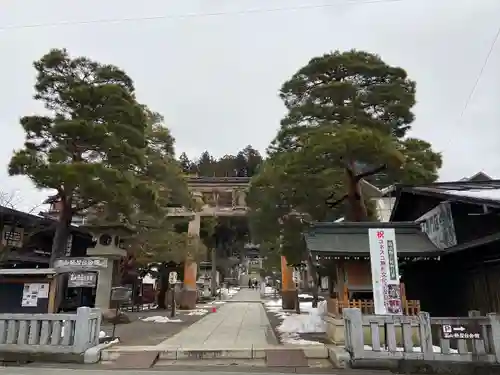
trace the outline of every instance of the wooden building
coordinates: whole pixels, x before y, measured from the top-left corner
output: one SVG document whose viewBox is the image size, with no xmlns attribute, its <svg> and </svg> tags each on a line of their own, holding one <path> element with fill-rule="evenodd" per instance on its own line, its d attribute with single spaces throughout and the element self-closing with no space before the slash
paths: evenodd
<svg viewBox="0 0 500 375">
<path fill-rule="evenodd" d="M 330 296 L 333 297 L 332 303 L 339 306 L 329 308 L 330 312 L 340 312 L 343 307 L 361 307 L 368 313 L 373 313 L 373 295 L 368 232 L 370 228 L 395 228 L 398 261 L 403 284 L 405 279 L 405 264 L 417 259 L 435 259 L 440 256 L 440 252 L 418 225 L 412 222 L 385 223 L 377 222 L 335 222 L 333 223 L 313 223 L 304 235 L 307 248 L 315 261 L 321 265 L 323 276 L 329 276 L 330 282 Z M 418 301 L 409 302 L 405 295 L 403 285 L 402 292 L 403 309 L 408 313 L 418 312 Z"/>
<path fill-rule="evenodd" d="M 422 229 L 439 249 L 441 253 L 439 262 L 422 261 L 409 263 L 406 267 L 405 282 L 408 298 L 420 299 L 423 309 L 433 315 L 446 316 L 467 315 L 467 310 L 480 310 L 482 314 L 500 311 L 500 180 L 492 180 L 486 175 L 477 174 L 471 178 L 455 182 L 436 183 L 423 186 L 398 186 L 395 190 L 396 201 L 390 220 L 395 222 L 404 221 L 414 221 L 420 224 Z"/>
<path fill-rule="evenodd" d="M 0 248 L 0 302 L 0 313 L 7 312 L 47 312 L 48 302 L 47 287 L 54 274 L 54 270 L 49 268 L 49 264 L 54 230 L 54 221 L 49 219 L 0 206 L 0 229 L 2 233 Z M 66 256 L 84 256 L 87 248 L 92 241 L 91 235 L 73 226 L 68 244 Z M 36 303 L 26 300 L 27 296 L 31 296 L 37 295 Z"/>
</svg>

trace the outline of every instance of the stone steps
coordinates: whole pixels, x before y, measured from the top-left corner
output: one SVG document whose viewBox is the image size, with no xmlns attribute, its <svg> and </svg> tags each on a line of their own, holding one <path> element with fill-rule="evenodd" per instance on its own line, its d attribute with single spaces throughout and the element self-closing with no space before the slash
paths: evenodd
<svg viewBox="0 0 500 375">
<path fill-rule="evenodd" d="M 306 361 L 300 366 L 325 368 L 325 366 L 332 367 L 328 348 L 323 345 L 310 345 L 301 347 L 278 346 L 262 348 L 184 348 L 170 348 L 154 346 L 131 346 L 113 347 L 103 350 L 101 354 L 101 363 L 114 367 L 121 362 L 128 363 L 125 357 L 137 356 L 143 353 L 144 357 L 150 358 L 154 356 L 154 361 L 150 361 L 146 368 L 168 366 L 193 366 L 197 365 L 210 366 L 238 366 L 261 367 L 267 366 L 271 357 L 275 357 L 282 352 L 299 351 Z M 287 367 L 286 363 L 279 366 Z M 124 356 L 120 361 L 120 356 Z"/>
<path fill-rule="evenodd" d="M 156 369 L 172 370 L 174 368 L 185 370 L 188 368 L 199 369 L 200 365 L 204 368 L 216 367 L 217 369 L 226 368 L 236 369 L 237 368 L 243 369 L 256 368 L 269 368 L 269 367 L 265 359 L 222 359 L 185 360 L 159 360 L 152 366 Z M 333 366 L 329 359 L 307 359 L 307 368 L 314 369 L 328 370 L 326 372 L 331 374 Z M 213 368 L 207 371 L 214 371 Z M 283 366 L 287 368 L 291 366 Z"/>
</svg>

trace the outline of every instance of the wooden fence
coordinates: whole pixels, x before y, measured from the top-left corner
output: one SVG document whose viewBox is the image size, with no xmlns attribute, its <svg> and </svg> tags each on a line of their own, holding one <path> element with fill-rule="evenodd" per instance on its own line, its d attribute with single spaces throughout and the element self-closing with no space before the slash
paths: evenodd
<svg viewBox="0 0 500 375">
<path fill-rule="evenodd" d="M 331 298 L 327 300 L 328 311 L 332 316 L 337 317 L 343 317 L 343 309 L 353 308 L 357 308 L 361 310 L 362 314 L 375 314 L 374 304 L 373 300 L 340 300 Z M 403 315 L 418 315 L 420 312 L 420 300 L 403 300 Z"/>
<path fill-rule="evenodd" d="M 72 353 L 79 354 L 83 353 L 89 348 L 98 344 L 101 324 L 101 313 L 99 309 L 91 309 L 87 307 L 79 307 L 76 314 L 0 314 L 0 352 L 57 353 L 67 354 Z"/>
<path fill-rule="evenodd" d="M 477 311 L 470 312 L 468 317 L 431 318 L 427 312 L 421 312 L 416 316 L 363 315 L 359 308 L 345 308 L 343 312 L 345 328 L 345 348 L 350 354 L 353 361 L 365 359 L 402 359 L 435 360 L 461 362 L 477 361 L 491 363 L 500 363 L 500 323 L 496 314 L 490 314 L 481 317 Z M 479 334 L 457 333 L 458 338 L 444 338 L 442 326 L 455 327 L 461 332 L 469 330 L 472 326 Z"/>
</svg>

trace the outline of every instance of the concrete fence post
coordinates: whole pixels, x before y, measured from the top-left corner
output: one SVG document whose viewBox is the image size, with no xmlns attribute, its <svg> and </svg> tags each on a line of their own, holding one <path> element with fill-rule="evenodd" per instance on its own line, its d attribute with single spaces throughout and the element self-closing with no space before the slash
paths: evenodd
<svg viewBox="0 0 500 375">
<path fill-rule="evenodd" d="M 364 346 L 362 315 L 360 308 L 343 308 L 344 327 L 345 347 L 351 354 L 352 359 L 359 359 L 363 358 Z"/>
<path fill-rule="evenodd" d="M 102 314 L 100 309 L 95 309 L 98 310 L 93 312 L 97 314 L 97 319 L 95 319 L 95 323 L 96 325 L 94 329 L 94 335 L 92 345 L 95 346 L 99 344 L 100 334 L 101 327 L 102 321 Z"/>
<path fill-rule="evenodd" d="M 91 339 L 90 337 L 91 333 L 90 321 L 91 311 L 90 307 L 78 307 L 77 311 L 75 323 L 74 343 L 73 347 L 74 353 L 83 353 L 89 347 Z"/>
<path fill-rule="evenodd" d="M 434 353 L 432 339 L 431 323 L 429 313 L 425 312 L 419 312 L 419 321 L 420 343 L 421 349 L 423 356 L 423 360 L 432 360 L 434 357 Z"/>
<path fill-rule="evenodd" d="M 494 355 L 495 355 L 497 364 L 498 363 L 500 363 L 500 324 L 497 313 L 489 313 L 488 316 L 491 328 L 491 339 L 492 337 L 491 347 Z"/>
<path fill-rule="evenodd" d="M 477 355 L 485 352 L 485 346 L 483 341 L 477 340 L 471 340 L 471 344 L 472 354 Z M 476 317 L 477 318 L 481 317 L 481 312 L 478 310 L 471 310 L 468 312 L 468 316 L 472 318 Z M 478 327 L 480 327 L 479 324 Z"/>
</svg>

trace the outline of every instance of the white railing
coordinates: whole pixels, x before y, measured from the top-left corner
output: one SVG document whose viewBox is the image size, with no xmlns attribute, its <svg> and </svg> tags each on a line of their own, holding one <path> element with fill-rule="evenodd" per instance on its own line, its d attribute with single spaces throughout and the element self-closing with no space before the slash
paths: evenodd
<svg viewBox="0 0 500 375">
<path fill-rule="evenodd" d="M 367 359 L 400 359 L 434 361 L 473 362 L 500 363 L 500 323 L 496 314 L 492 313 L 481 317 L 477 311 L 469 311 L 469 317 L 441 317 L 431 318 L 427 312 L 421 312 L 415 316 L 371 315 L 363 315 L 359 308 L 344 308 L 343 312 L 345 331 L 345 348 L 350 353 L 352 361 Z M 447 337 L 443 333 L 443 326 L 456 327 L 457 332 Z"/>
<path fill-rule="evenodd" d="M 87 307 L 79 307 L 76 314 L 0 314 L 0 352 L 59 353 L 72 353 L 79 354 L 83 353 L 89 348 L 95 346 L 99 343 L 99 337 L 101 321 L 101 313 L 99 309 L 91 309 Z"/>
</svg>

